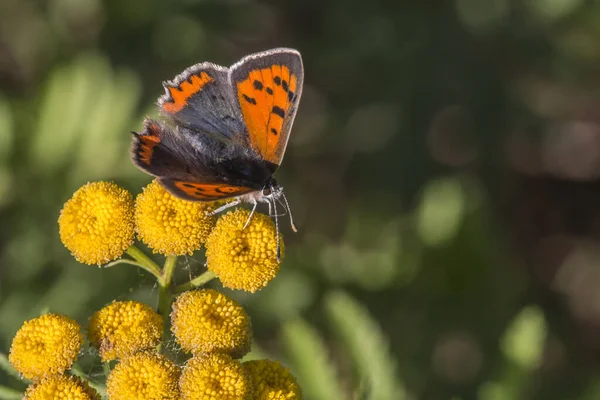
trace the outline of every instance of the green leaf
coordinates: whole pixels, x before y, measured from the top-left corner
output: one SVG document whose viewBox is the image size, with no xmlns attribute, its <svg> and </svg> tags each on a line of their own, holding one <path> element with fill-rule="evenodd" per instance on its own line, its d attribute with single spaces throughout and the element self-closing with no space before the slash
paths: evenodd
<svg viewBox="0 0 600 400">
<path fill-rule="evenodd" d="M 518 365 L 526 369 L 531 370 L 538 366 L 541 360 L 547 328 L 542 310 L 536 306 L 527 306 L 516 316 L 502 338 L 501 348 L 506 357 Z"/>
<path fill-rule="evenodd" d="M 391 356 L 388 348 L 387 341 L 378 325 L 365 308 L 345 293 L 341 291 L 335 291 L 328 295 L 325 300 L 326 311 L 334 327 L 353 359 L 360 378 L 366 380 L 365 384 L 368 392 L 368 399 L 375 400 L 391 399 L 402 400 L 407 398 L 403 383 L 398 379 L 395 362 Z"/>
<path fill-rule="evenodd" d="M 3 386 L 0 385 L 0 399 L 3 400 L 18 400 L 22 399 L 23 393 L 13 389 Z"/>
<path fill-rule="evenodd" d="M 0 369 L 1 369 L 7 373 L 7 374 L 20 380 L 23 380 L 23 377 L 14 369 L 10 363 L 6 354 L 2 353 L 0 353 Z"/>
<path fill-rule="evenodd" d="M 13 115 L 10 104 L 6 98 L 0 94 L 0 163 L 6 163 L 13 149 L 14 139 L 14 126 Z"/>
<path fill-rule="evenodd" d="M 452 178 L 445 178 L 430 182 L 423 190 L 421 203 L 417 213 L 417 231 L 422 241 L 429 246 L 438 246 L 446 243 L 454 239 L 460 227 L 465 213 L 466 205 L 466 196 L 460 182 L 456 179 Z"/>
<path fill-rule="evenodd" d="M 295 372 L 306 398 L 317 400 L 341 400 L 347 398 L 342 390 L 336 377 L 336 372 L 327 356 L 327 350 L 322 338 L 316 330 L 303 320 L 299 319 L 289 322 L 283 325 L 283 337 L 286 348 Z"/>
</svg>

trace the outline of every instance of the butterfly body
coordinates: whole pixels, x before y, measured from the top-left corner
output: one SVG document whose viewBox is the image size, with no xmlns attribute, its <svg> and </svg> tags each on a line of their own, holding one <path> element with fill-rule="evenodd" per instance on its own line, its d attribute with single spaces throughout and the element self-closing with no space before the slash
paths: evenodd
<svg viewBox="0 0 600 400">
<path fill-rule="evenodd" d="M 282 161 L 302 90 L 303 68 L 300 55 L 296 50 L 281 48 L 250 55 L 228 68 L 209 63 L 201 63 L 190 67 L 171 81 L 164 82 L 165 94 L 158 99 L 158 106 L 165 121 L 145 119 L 142 132 L 134 132 L 131 155 L 134 164 L 144 171 L 157 177 L 160 183 L 175 196 L 192 201 L 216 201 L 234 197 L 241 201 L 247 201 L 255 204 L 260 201 L 275 205 L 275 201 L 284 194 L 273 175 Z"/>
</svg>

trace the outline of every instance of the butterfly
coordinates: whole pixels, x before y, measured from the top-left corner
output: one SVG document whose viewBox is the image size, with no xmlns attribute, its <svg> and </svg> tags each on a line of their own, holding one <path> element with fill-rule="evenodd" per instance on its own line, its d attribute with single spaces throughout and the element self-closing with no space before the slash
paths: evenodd
<svg viewBox="0 0 600 400">
<path fill-rule="evenodd" d="M 277 48 L 246 56 L 229 68 L 205 62 L 190 67 L 170 81 L 163 82 L 165 93 L 157 101 L 162 120 L 145 118 L 142 132 L 133 132 L 131 155 L 134 164 L 145 172 L 156 177 L 161 185 L 172 194 L 184 200 L 209 202 L 235 198 L 213 212 L 216 213 L 245 201 L 254 204 L 249 220 L 260 201 L 269 204 L 269 214 L 274 216 L 277 225 L 276 202 L 284 200 L 282 204 L 287 210 L 293 230 L 296 231 L 289 206 L 283 190 L 273 176 L 282 162 L 302 92 L 304 75 L 301 54 L 295 49 Z"/>
</svg>

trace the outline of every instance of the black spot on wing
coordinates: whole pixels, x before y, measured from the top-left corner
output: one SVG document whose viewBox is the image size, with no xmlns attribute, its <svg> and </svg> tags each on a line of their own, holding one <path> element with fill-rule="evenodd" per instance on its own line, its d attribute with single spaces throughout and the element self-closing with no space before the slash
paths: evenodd
<svg viewBox="0 0 600 400">
<path fill-rule="evenodd" d="M 257 103 L 255 98 L 247 96 L 248 95 L 244 94 L 243 95 L 244 100 L 251 104 L 256 105 Z"/>
<path fill-rule="evenodd" d="M 276 85 L 279 86 L 281 85 L 281 78 L 279 76 L 275 76 L 273 79 Z"/>
<path fill-rule="evenodd" d="M 295 93 L 293 91 L 289 91 L 288 94 L 288 99 L 291 103 L 292 102 L 295 100 L 294 97 Z"/>
<path fill-rule="evenodd" d="M 278 133 L 278 132 L 275 128 L 271 128 L 271 133 L 275 135 L 279 134 Z"/>
<path fill-rule="evenodd" d="M 267 86 L 266 91 L 269 95 L 273 95 L 273 91 L 272 88 L 268 87 Z"/>
<path fill-rule="evenodd" d="M 261 90 L 263 89 L 263 85 L 261 81 L 257 80 L 254 80 L 253 85 L 256 90 Z"/>
<path fill-rule="evenodd" d="M 273 106 L 272 111 L 272 113 L 277 115 L 281 117 L 282 118 L 284 118 L 285 114 L 285 111 L 281 108 L 277 106 Z"/>
<path fill-rule="evenodd" d="M 288 82 L 285 80 L 284 79 L 281 83 L 283 89 L 287 92 L 289 91 L 289 89 Z"/>
</svg>

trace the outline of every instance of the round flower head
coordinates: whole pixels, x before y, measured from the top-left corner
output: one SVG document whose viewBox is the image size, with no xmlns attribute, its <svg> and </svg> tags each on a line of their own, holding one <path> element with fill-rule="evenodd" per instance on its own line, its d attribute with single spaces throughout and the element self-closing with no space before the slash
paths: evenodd
<svg viewBox="0 0 600 400">
<path fill-rule="evenodd" d="M 224 286 L 233 289 L 239 289 L 254 292 L 262 288 L 275 277 L 279 270 L 280 262 L 277 258 L 277 243 L 276 230 L 271 218 L 263 214 L 255 213 L 248 225 L 244 228 L 251 212 L 243 208 L 228 212 L 219 219 L 206 244 L 206 253 L 208 269 L 214 272 L 219 278 Z M 283 251 L 283 242 L 281 238 L 281 246 Z"/>
<path fill-rule="evenodd" d="M 60 237 L 62 242 L 79 262 L 87 264 L 103 264 L 116 259 L 122 255 L 127 248 L 133 244 L 134 238 L 133 199 L 130 193 L 111 182 L 93 182 L 82 187 L 74 193 L 73 197 L 65 203 L 58 220 Z"/>
<path fill-rule="evenodd" d="M 266 360 L 252 360 L 242 364 L 245 369 L 249 372 L 253 387 L 254 393 L 253 400 L 298 400 L 302 398 L 300 387 L 289 370 L 276 361 Z"/>
<path fill-rule="evenodd" d="M 180 395 L 178 387 L 178 381 L 180 374 L 180 369 L 170 360 L 164 356 L 157 353 L 145 352 L 141 352 L 125 359 L 118 363 L 108 376 L 106 384 L 107 388 L 108 398 L 112 400 L 119 400 L 123 399 L 132 400 L 175 400 L 180 399 Z"/>
<path fill-rule="evenodd" d="M 241 306 L 224 295 L 214 290 L 208 289 L 188 291 L 182 294 L 174 302 L 171 315 L 172 331 L 178 342 L 184 351 L 196 354 L 212 352 L 227 352 L 235 358 L 240 358 L 250 350 L 252 331 L 249 317 Z"/>
<path fill-rule="evenodd" d="M 163 318 L 149 306 L 145 304 L 133 301 L 121 301 L 112 303 L 93 314 L 88 324 L 88 336 L 91 343 L 98 348 L 103 361 L 111 360 L 125 357 L 139 351 L 154 348 L 160 343 L 163 329 Z"/>
<path fill-rule="evenodd" d="M 208 215 L 213 209 L 212 203 L 192 202 L 179 199 L 168 192 L 155 180 L 144 188 L 143 192 L 136 197 L 135 215 L 136 225 L 139 238 L 156 252 L 166 255 L 180 255 L 191 254 L 202 246 L 215 224 L 215 217 Z"/>
<path fill-rule="evenodd" d="M 25 400 L 99 400 L 100 398 L 96 391 L 89 387 L 87 383 L 75 377 L 62 375 L 54 375 L 39 382 L 31 385 L 27 389 L 23 398 Z"/>
<path fill-rule="evenodd" d="M 195 357 L 189 360 L 184 368 L 180 379 L 179 386 L 181 391 L 182 399 L 187 400 L 248 400 L 252 399 L 252 391 L 251 384 L 248 373 L 237 360 L 232 359 L 229 355 L 217 353 L 213 353 L 202 357 Z"/>
<path fill-rule="evenodd" d="M 13 367 L 27 379 L 36 380 L 52 375 L 61 373 L 70 368 L 75 360 L 81 347 L 83 340 L 79 325 L 74 321 L 62 315 L 47 314 L 25 322 L 13 339 L 9 356 L 9 360 Z"/>
</svg>

